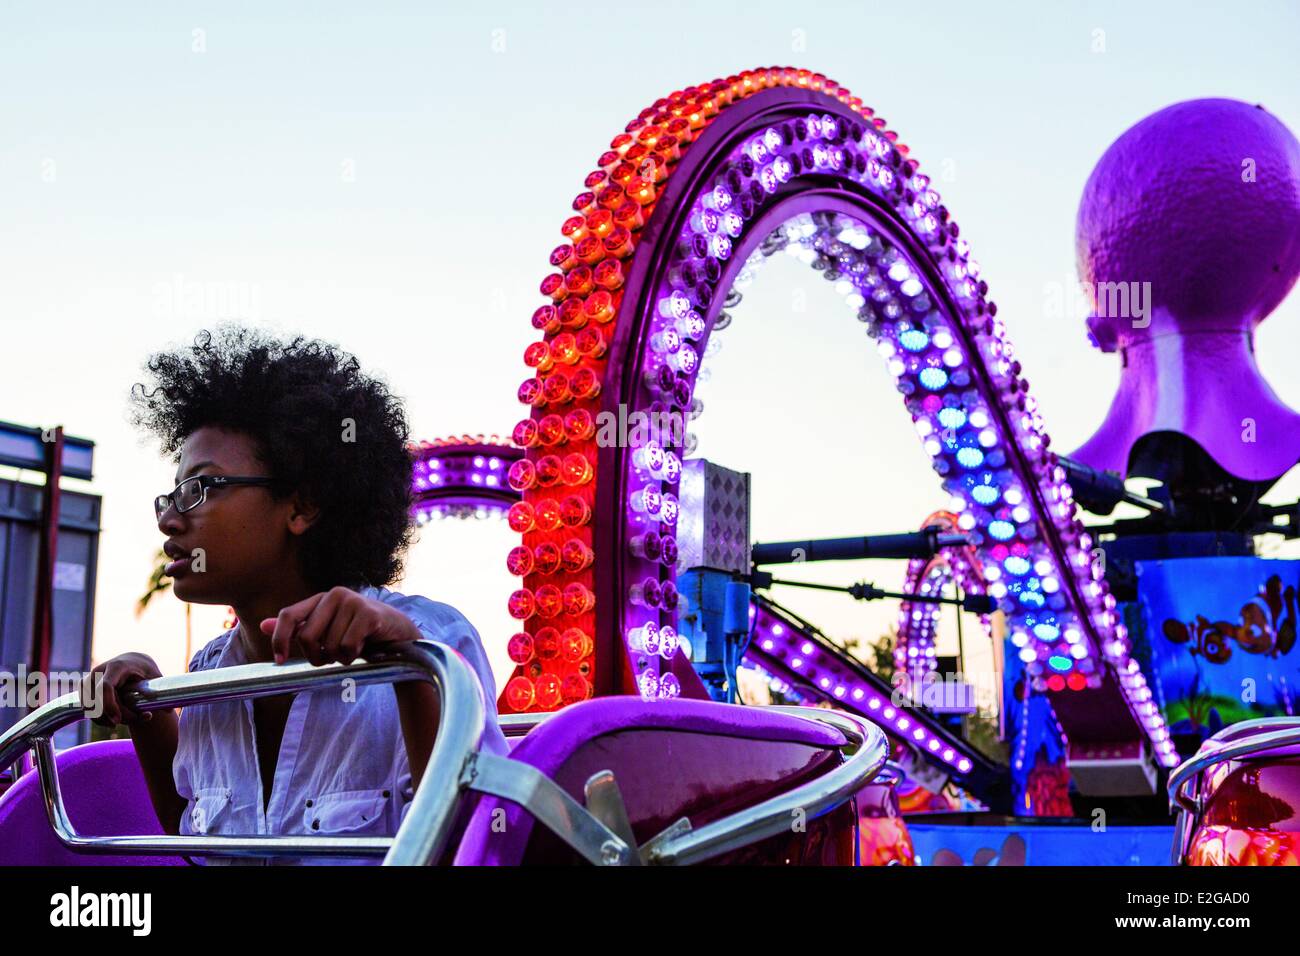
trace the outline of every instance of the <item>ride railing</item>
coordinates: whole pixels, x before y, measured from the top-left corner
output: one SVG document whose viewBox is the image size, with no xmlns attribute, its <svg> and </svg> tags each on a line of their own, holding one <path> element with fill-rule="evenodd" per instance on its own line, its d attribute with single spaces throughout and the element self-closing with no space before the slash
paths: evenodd
<svg viewBox="0 0 1300 956">
<path fill-rule="evenodd" d="M 478 750 L 486 713 L 482 689 L 471 666 L 455 651 L 442 644 L 421 641 L 390 647 L 351 664 L 315 666 L 307 662 L 249 664 L 148 680 L 121 692 L 126 703 L 139 712 L 288 693 L 322 690 L 346 679 L 361 685 L 420 679 L 436 687 L 439 712 L 438 730 L 426 768 L 407 814 L 394 837 L 309 835 L 88 835 L 77 832 L 64 806 L 52 737 L 58 730 L 89 716 L 89 703 L 78 693 L 66 694 L 29 714 L 0 736 L 0 771 L 10 767 L 30 749 L 34 756 L 47 818 L 59 842 L 74 852 L 92 854 L 207 856 L 251 858 L 383 857 L 383 865 L 428 865 L 440 859 L 448 846 L 461 802 L 469 790 L 516 802 L 589 862 L 599 865 L 693 864 L 785 832 L 796 809 L 813 818 L 847 801 L 883 769 L 889 752 L 888 738 L 877 726 L 854 714 L 812 708 L 778 707 L 771 709 L 837 729 L 845 737 L 844 759 L 830 771 L 791 790 L 694 830 L 685 816 L 638 847 L 615 779 L 608 770 L 595 774 L 586 782 L 586 807 L 538 769 L 522 762 Z M 502 729 L 509 737 L 529 732 L 551 714 L 503 717 Z"/>
<path fill-rule="evenodd" d="M 1196 824 L 1206 807 L 1206 795 L 1202 787 L 1205 771 L 1228 761 L 1244 760 L 1288 747 L 1300 747 L 1300 717 L 1276 717 L 1245 720 L 1230 725 L 1205 741 L 1198 753 L 1181 764 L 1169 775 L 1167 786 L 1170 809 L 1178 811 L 1172 853 L 1172 862 L 1176 865 L 1184 861 Z"/>
<path fill-rule="evenodd" d="M 52 740 L 57 731 L 88 716 L 88 702 L 78 692 L 64 695 L 24 717 L 0 736 L 0 769 L 6 769 L 30 748 L 34 755 L 48 820 L 61 843 L 76 852 L 112 854 L 217 855 L 235 857 L 385 857 L 384 863 L 425 863 L 437 858 L 448 842 L 459 795 L 459 772 L 479 742 L 485 711 L 481 689 L 470 665 L 453 649 L 431 642 L 413 642 L 350 665 L 333 664 L 317 667 L 305 662 L 248 664 L 148 680 L 122 692 L 125 702 L 140 713 L 219 701 L 325 689 L 347 679 L 361 685 L 420 679 L 430 682 L 438 690 L 439 728 L 422 780 L 403 824 L 394 837 L 181 835 L 177 836 L 89 836 L 76 832 L 64 807 Z"/>
</svg>

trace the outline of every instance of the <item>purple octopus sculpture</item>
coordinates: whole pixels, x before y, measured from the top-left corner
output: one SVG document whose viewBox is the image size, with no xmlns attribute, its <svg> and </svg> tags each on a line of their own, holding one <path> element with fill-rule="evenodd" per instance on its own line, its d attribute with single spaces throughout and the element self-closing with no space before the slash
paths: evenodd
<svg viewBox="0 0 1300 956">
<path fill-rule="evenodd" d="M 1261 375 L 1256 360 L 1255 330 L 1286 296 L 1300 275 L 1300 144 L 1288 128 L 1262 107 L 1228 99 L 1199 99 L 1168 106 L 1133 125 L 1109 147 L 1089 177 L 1079 211 L 1076 236 L 1079 274 L 1096 307 L 1087 323 L 1094 343 L 1105 352 L 1119 351 L 1123 364 L 1118 392 L 1103 425 L 1072 457 L 1095 469 L 1189 484 L 1218 476 L 1259 487 L 1271 485 L 1300 459 L 1300 414 L 1283 403 Z"/>
</svg>

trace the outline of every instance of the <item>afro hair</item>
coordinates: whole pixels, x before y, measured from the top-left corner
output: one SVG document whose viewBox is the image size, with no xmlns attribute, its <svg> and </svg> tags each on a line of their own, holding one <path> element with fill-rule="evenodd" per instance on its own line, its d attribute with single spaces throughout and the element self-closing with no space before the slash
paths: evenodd
<svg viewBox="0 0 1300 956">
<path fill-rule="evenodd" d="M 332 345 L 298 336 L 286 341 L 243 326 L 225 325 L 198 333 L 193 345 L 151 355 L 144 365 L 153 383 L 136 383 L 131 390 L 131 422 L 159 437 L 163 453 L 178 462 L 184 440 L 200 427 L 217 426 L 252 437 L 259 456 L 277 482 L 272 492 L 280 499 L 296 492 L 321 511 L 319 518 L 302 537 L 303 572 L 309 584 L 321 590 L 336 586 L 385 586 L 401 576 L 403 556 L 411 541 L 411 484 L 414 462 L 403 404 L 382 381 L 362 373 L 358 359 Z"/>
</svg>

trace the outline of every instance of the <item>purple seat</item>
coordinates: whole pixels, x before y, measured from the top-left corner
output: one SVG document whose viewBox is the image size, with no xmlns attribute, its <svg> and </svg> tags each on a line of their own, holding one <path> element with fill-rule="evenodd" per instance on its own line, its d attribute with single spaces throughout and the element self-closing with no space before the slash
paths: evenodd
<svg viewBox="0 0 1300 956">
<path fill-rule="evenodd" d="M 839 763 L 844 736 L 830 728 L 769 710 L 695 700 L 645 702 L 635 697 L 605 697 L 570 706 L 538 726 L 513 749 L 510 758 L 536 767 L 581 803 L 586 779 L 606 768 L 614 772 L 638 843 L 642 843 L 685 815 L 696 828 L 820 776 Z M 457 865 L 511 865 L 576 861 L 578 856 L 516 804 L 485 794 L 477 803 L 455 858 Z M 765 862 L 777 855 L 790 862 L 852 862 L 855 810 L 843 807 L 821 818 L 820 831 L 809 821 L 808 840 L 792 841 L 782 834 L 759 855 L 738 851 L 727 862 Z"/>
<path fill-rule="evenodd" d="M 62 793 L 69 818 L 78 833 L 87 836 L 164 835 L 149 796 L 145 780 L 130 740 L 111 740 L 80 745 L 58 753 L 56 757 Z M 37 772 L 29 771 L 0 796 L 0 866 L 38 865 L 47 866 L 120 865 L 188 865 L 179 856 L 132 856 L 73 852 L 58 840 L 47 819 Z"/>
</svg>

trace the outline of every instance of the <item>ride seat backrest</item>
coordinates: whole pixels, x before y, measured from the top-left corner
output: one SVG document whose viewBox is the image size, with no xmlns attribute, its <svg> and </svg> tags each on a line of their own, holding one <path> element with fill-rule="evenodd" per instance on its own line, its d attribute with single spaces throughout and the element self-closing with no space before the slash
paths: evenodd
<svg viewBox="0 0 1300 956">
<path fill-rule="evenodd" d="M 134 749 L 130 740 L 110 740 L 81 745 L 57 753 L 56 760 L 65 808 L 76 832 L 86 836 L 165 835 L 157 818 Z M 0 866 L 36 865 L 51 866 L 113 865 L 125 866 L 187 865 L 183 857 L 77 853 L 61 844 L 47 820 L 38 774 L 34 770 L 25 774 L 0 796 Z"/>
<path fill-rule="evenodd" d="M 591 774 L 611 769 L 619 786 L 638 843 L 643 843 L 685 815 L 696 828 L 823 774 L 839 759 L 844 736 L 828 727 L 766 709 L 692 700 L 644 702 L 637 697 L 607 697 L 572 705 L 539 725 L 513 749 L 510 758 L 530 765 L 546 774 L 580 803 L 585 803 L 583 788 Z M 576 862 L 576 855 L 519 805 L 485 794 L 469 822 L 455 860 L 461 865 L 517 865 L 523 863 Z"/>
</svg>

